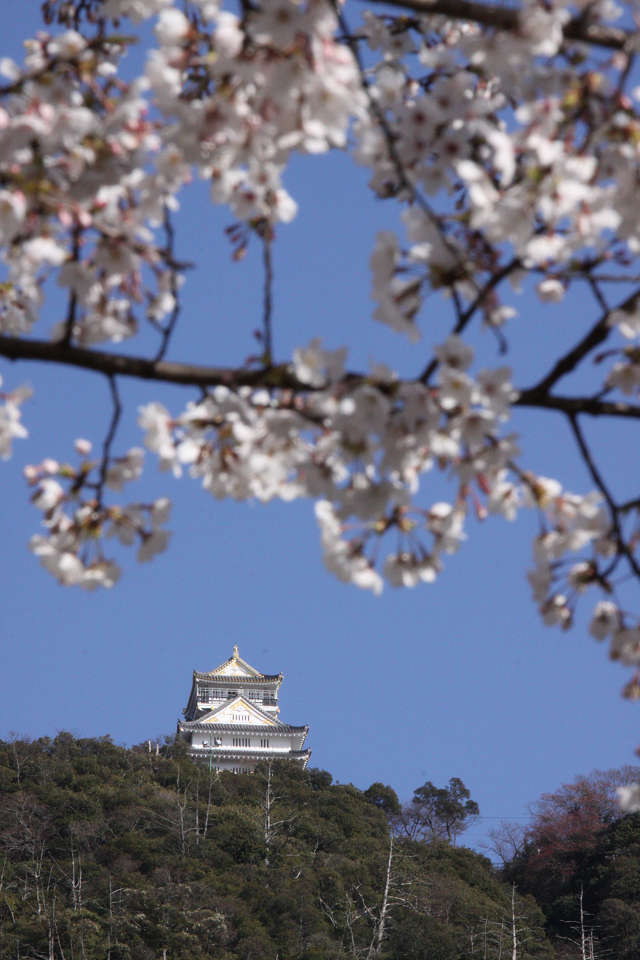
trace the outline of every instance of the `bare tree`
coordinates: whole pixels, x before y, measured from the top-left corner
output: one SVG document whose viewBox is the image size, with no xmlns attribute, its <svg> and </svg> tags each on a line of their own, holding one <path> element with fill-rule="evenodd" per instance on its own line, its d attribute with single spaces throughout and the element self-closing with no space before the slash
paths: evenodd
<svg viewBox="0 0 640 960">
<path fill-rule="evenodd" d="M 485 847 L 500 860 L 503 866 L 511 862 L 523 851 L 526 841 L 526 830 L 523 824 L 513 821 L 502 821 L 498 827 L 492 828 L 489 832 L 490 841 Z"/>
<path fill-rule="evenodd" d="M 596 951 L 597 944 L 595 934 L 595 928 L 593 924 L 589 922 L 587 913 L 584 908 L 584 891 L 581 883 L 578 895 L 578 916 L 577 921 L 569 923 L 573 932 L 572 936 L 561 937 L 561 939 L 566 941 L 574 945 L 579 953 L 580 960 L 599 960 L 603 955 Z"/>
<path fill-rule="evenodd" d="M 265 855 L 264 860 L 265 866 L 269 865 L 273 845 L 283 826 L 292 822 L 294 818 L 293 816 L 278 819 L 274 819 L 273 814 L 273 808 L 275 803 L 282 798 L 273 794 L 272 784 L 273 764 L 270 759 L 266 765 L 267 770 L 266 775 L 265 790 L 263 804 L 264 815 L 263 820 L 263 834 L 265 849 Z"/>
</svg>

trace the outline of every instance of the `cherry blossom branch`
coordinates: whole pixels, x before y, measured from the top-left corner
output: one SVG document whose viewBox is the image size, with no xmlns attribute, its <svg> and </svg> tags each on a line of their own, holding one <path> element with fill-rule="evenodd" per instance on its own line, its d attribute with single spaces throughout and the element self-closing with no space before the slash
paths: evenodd
<svg viewBox="0 0 640 960">
<path fill-rule="evenodd" d="M 478 2 L 474 0 L 372 0 L 373 3 L 409 10 L 420 15 L 442 15 L 451 19 L 469 21 L 500 30 L 517 33 L 520 29 L 521 9 Z M 627 50 L 634 41 L 634 33 L 618 28 L 589 22 L 588 16 L 573 17 L 563 28 L 564 38 L 616 50 Z"/>
<path fill-rule="evenodd" d="M 80 66 L 80 62 L 77 56 L 52 56 L 43 67 L 30 73 L 26 73 L 11 83 L 0 85 L 0 98 L 16 93 L 20 93 L 25 85 L 31 82 L 36 82 L 43 79 L 60 65 L 71 67 L 77 70 Z M 87 41 L 86 49 L 101 50 L 109 46 L 128 46 L 138 44 L 138 38 L 132 35 L 108 35 L 100 34 L 96 37 Z"/>
<path fill-rule="evenodd" d="M 340 26 L 344 40 L 351 51 L 358 70 L 362 87 L 368 102 L 369 108 L 384 137 L 388 155 L 398 178 L 399 185 L 408 195 L 412 202 L 416 203 L 438 232 L 445 248 L 452 257 L 460 271 L 461 278 L 465 276 L 466 271 L 464 263 L 457 248 L 449 239 L 443 227 L 441 220 L 426 199 L 407 175 L 396 146 L 395 137 L 379 103 L 372 95 L 358 44 L 358 39 L 351 31 L 337 0 L 329 0 Z M 460 321 L 460 311 L 459 298 L 455 295 L 453 297 L 459 323 Z M 474 277 L 468 277 L 470 284 L 477 289 Z M 455 294 L 455 281 L 449 284 Z"/>
<path fill-rule="evenodd" d="M 11 361 L 22 360 L 60 364 L 100 373 L 110 377 L 119 376 L 177 385 L 203 388 L 221 385 L 232 387 L 260 387 L 310 393 L 326 389 L 325 385 L 317 386 L 301 381 L 286 363 L 255 369 L 199 365 L 190 363 L 172 362 L 91 349 L 55 342 L 0 335 L 0 355 Z M 521 390 L 513 402 L 513 406 L 555 410 L 567 415 L 584 413 L 593 416 L 608 416 L 640 420 L 640 405 L 583 396 L 554 396 L 536 387 Z M 372 382 L 370 376 L 350 371 L 338 382 L 342 389 Z M 383 381 L 375 386 L 383 393 L 393 393 L 394 385 Z"/>
</svg>

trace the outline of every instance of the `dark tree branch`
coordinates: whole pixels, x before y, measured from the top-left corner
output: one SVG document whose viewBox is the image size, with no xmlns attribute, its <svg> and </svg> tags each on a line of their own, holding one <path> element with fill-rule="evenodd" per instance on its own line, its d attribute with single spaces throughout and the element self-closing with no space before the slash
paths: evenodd
<svg viewBox="0 0 640 960">
<path fill-rule="evenodd" d="M 221 367 L 156 360 L 90 349 L 62 343 L 0 335 L 0 355 L 10 360 L 27 360 L 66 365 L 111 376 L 121 376 L 186 386 L 207 387 L 219 385 L 237 386 L 259 386 L 308 391 L 312 388 L 298 380 L 285 364 L 265 369 L 250 370 L 245 368 Z M 348 374 L 345 381 L 365 379 Z"/>
<path fill-rule="evenodd" d="M 610 308 L 600 288 L 599 283 L 596 277 L 590 273 L 589 273 L 586 278 L 594 296 L 600 307 L 604 315 L 608 316 L 610 312 Z"/>
<path fill-rule="evenodd" d="M 567 353 L 560 358 L 545 377 L 538 383 L 534 389 L 541 394 L 549 390 L 558 380 L 572 372 L 582 359 L 592 350 L 606 339 L 610 332 L 610 328 L 608 324 L 608 315 L 600 318 L 587 334 Z"/>
<path fill-rule="evenodd" d="M 420 15 L 442 15 L 451 19 L 466 20 L 503 31 L 518 33 L 520 29 L 520 9 L 467 0 L 406 0 L 373 0 L 373 2 L 412 11 Z M 634 39 L 634 33 L 618 28 L 589 22 L 587 17 L 577 16 L 568 21 L 563 32 L 566 39 L 617 50 L 628 50 Z"/>
<path fill-rule="evenodd" d="M 628 512 L 634 509 L 640 509 L 640 498 L 634 498 L 623 503 L 618 506 L 619 512 L 624 513 Z"/>
<path fill-rule="evenodd" d="M 609 401 L 602 400 L 597 397 L 578 396 L 574 397 L 551 395 L 535 387 L 520 391 L 518 398 L 514 402 L 514 406 L 553 410 L 569 415 L 586 414 L 592 416 L 607 416 L 634 419 L 640 419 L 640 405 L 623 402 Z"/>
<path fill-rule="evenodd" d="M 0 335 L 0 355 L 11 361 L 24 360 L 65 365 L 110 376 L 122 376 L 150 381 L 203 388 L 221 385 L 232 387 L 248 386 L 290 390 L 300 393 L 311 393 L 325 388 L 312 386 L 299 380 L 286 363 L 257 369 L 211 366 L 157 360 L 91 349 L 55 342 Z M 521 391 L 513 406 L 555 410 L 567 415 L 584 413 L 593 416 L 608 416 L 640 420 L 640 405 L 623 402 L 607 401 L 594 397 L 577 396 L 573 397 L 551 395 L 535 387 Z M 368 375 L 349 371 L 339 383 L 345 388 L 372 381 Z M 378 387 L 382 392 L 393 394 L 394 384 L 380 383 Z"/>
<path fill-rule="evenodd" d="M 610 310 L 605 309 L 602 316 L 585 336 L 570 350 L 559 359 L 548 373 L 529 391 L 524 391 L 531 393 L 536 392 L 541 395 L 546 392 L 560 379 L 574 370 L 583 358 L 606 339 L 611 331 L 609 320 Z M 636 290 L 614 309 L 625 311 L 633 309 L 640 296 L 640 291 Z M 603 299 L 601 303 L 606 307 Z"/>
</svg>

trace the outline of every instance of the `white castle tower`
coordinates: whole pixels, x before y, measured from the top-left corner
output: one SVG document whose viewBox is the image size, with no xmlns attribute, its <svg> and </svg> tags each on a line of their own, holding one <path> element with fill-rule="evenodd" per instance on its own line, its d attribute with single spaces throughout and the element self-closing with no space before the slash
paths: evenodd
<svg viewBox="0 0 640 960">
<path fill-rule="evenodd" d="M 306 767 L 312 751 L 303 748 L 309 726 L 290 726 L 279 719 L 278 692 L 283 679 L 283 674 L 271 675 L 262 674 L 239 656 L 238 647 L 234 645 L 232 657 L 207 674 L 194 671 L 192 686 L 187 706 L 184 711 L 185 721 L 178 721 L 177 736 L 189 743 L 192 759 L 207 759 L 216 769 L 243 773 L 252 772 L 258 762 L 269 759 L 290 759 Z"/>
</svg>

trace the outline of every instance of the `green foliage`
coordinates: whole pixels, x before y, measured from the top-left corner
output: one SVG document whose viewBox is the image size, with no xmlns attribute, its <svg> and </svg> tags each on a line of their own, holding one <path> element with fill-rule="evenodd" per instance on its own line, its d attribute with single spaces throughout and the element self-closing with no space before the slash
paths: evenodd
<svg viewBox="0 0 640 960">
<path fill-rule="evenodd" d="M 119 960 L 207 960 L 366 960 L 461 960 L 484 935 L 487 960 L 499 957 L 499 931 L 505 932 L 510 917 L 510 888 L 500 882 L 488 861 L 469 850 L 399 838 L 391 846 L 387 813 L 393 813 L 398 800 L 392 788 L 376 783 L 364 794 L 351 785 L 334 785 L 327 771 L 302 771 L 289 762 L 271 765 L 272 829 L 267 843 L 265 824 L 266 766 L 251 776 L 220 774 L 192 762 L 169 740 L 156 757 L 141 746 L 128 750 L 115 746 L 109 738 L 82 741 L 62 733 L 54 739 L 0 743 L 0 863 L 4 863 L 0 888 L 0 957 L 104 958 Z M 551 956 L 532 905 L 528 906 L 539 952 L 522 952 L 522 958 Z M 621 918 L 613 886 L 609 894 L 611 921 L 631 930 L 629 918 Z M 387 878 L 389 897 L 383 901 Z"/>
<path fill-rule="evenodd" d="M 401 805 L 395 790 L 391 787 L 380 782 L 375 782 L 364 792 L 364 796 L 371 802 L 385 813 L 388 817 L 400 814 L 401 810 Z"/>
</svg>

